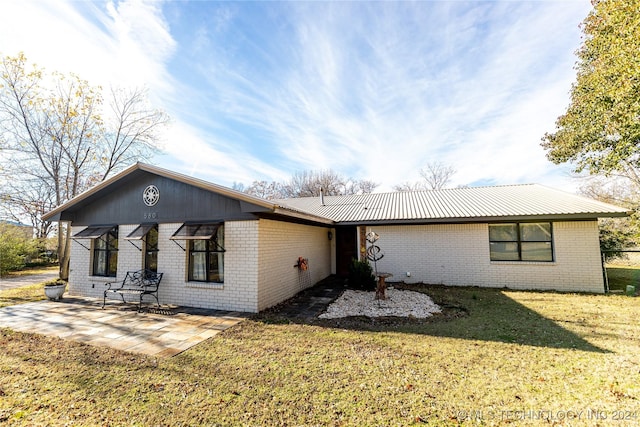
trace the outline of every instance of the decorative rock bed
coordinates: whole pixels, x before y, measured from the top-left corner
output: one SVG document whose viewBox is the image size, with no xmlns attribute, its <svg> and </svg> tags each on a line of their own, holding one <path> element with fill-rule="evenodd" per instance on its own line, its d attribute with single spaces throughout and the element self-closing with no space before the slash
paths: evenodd
<svg viewBox="0 0 640 427">
<path fill-rule="evenodd" d="M 435 313 L 441 313 L 441 308 L 433 302 L 430 297 L 422 293 L 407 290 L 387 289 L 386 294 L 386 300 L 375 300 L 375 292 L 347 290 L 320 315 L 319 318 L 326 319 L 331 319 L 355 316 L 364 316 L 373 318 L 378 317 L 402 317 L 425 318 L 431 317 Z"/>
</svg>

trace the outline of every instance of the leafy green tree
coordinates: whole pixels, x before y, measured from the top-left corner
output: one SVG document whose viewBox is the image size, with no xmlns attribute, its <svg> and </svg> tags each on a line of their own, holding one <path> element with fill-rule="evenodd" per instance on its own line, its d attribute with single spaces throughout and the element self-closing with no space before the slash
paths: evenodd
<svg viewBox="0 0 640 427">
<path fill-rule="evenodd" d="M 5 57 L 0 60 L 0 152 L 3 166 L 1 171 L 4 182 L 0 191 L 0 199 L 13 214 L 27 214 L 32 220 L 53 207 L 64 203 L 95 184 L 139 159 L 147 158 L 157 150 L 157 131 L 169 120 L 164 112 L 147 107 L 145 91 L 111 90 L 108 101 L 103 100 L 103 90 L 72 74 L 46 73 L 38 66 L 28 66 L 26 57 L 22 53 L 16 57 Z M 70 228 L 64 225 L 58 228 L 60 272 L 61 278 L 66 279 L 68 275 L 70 248 Z M 35 224 L 42 238 L 46 238 L 51 226 L 46 224 Z"/>
<path fill-rule="evenodd" d="M 576 172 L 586 171 L 592 174 L 620 174 L 640 184 L 640 91 L 640 0 L 593 0 L 593 9 L 582 24 L 584 42 L 577 52 L 577 78 L 571 89 L 571 101 L 566 113 L 557 119 L 555 132 L 544 134 L 542 145 L 546 150 L 549 160 L 557 164 L 568 162 L 574 163 Z"/>
<path fill-rule="evenodd" d="M 632 212 L 630 217 L 624 218 L 605 218 L 599 220 L 600 240 L 600 248 L 607 261 L 617 258 L 623 258 L 627 255 L 621 250 L 635 248 L 640 237 L 638 212 L 633 206 L 637 207 L 640 199 L 640 188 L 624 177 L 612 177 L 606 178 L 599 176 L 585 177 L 579 191 L 583 195 L 604 202 L 626 207 Z"/>
<path fill-rule="evenodd" d="M 605 257 L 606 262 L 616 258 L 623 258 L 627 255 L 622 250 L 631 248 L 635 246 L 635 229 L 630 224 L 629 219 L 614 219 L 609 218 L 600 220 L 599 226 L 600 248 Z"/>
<path fill-rule="evenodd" d="M 28 258 L 37 256 L 38 250 L 37 241 L 27 234 L 19 227 L 5 223 L 0 223 L 0 276 L 4 274 L 8 271 L 18 270 L 24 267 Z"/>
</svg>

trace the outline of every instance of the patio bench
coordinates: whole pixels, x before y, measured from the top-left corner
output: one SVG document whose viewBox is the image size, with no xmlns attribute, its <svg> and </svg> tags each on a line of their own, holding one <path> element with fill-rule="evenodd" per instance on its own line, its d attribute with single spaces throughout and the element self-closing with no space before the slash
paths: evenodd
<svg viewBox="0 0 640 427">
<path fill-rule="evenodd" d="M 143 298 L 144 295 L 150 295 L 155 298 L 158 307 L 160 306 L 157 294 L 163 273 L 158 273 L 147 269 L 127 272 L 123 280 L 106 283 L 107 288 L 104 292 L 102 309 L 105 307 L 108 294 L 117 294 L 121 297 L 123 302 L 126 302 L 125 295 L 139 295 L 138 311 L 140 312 Z"/>
</svg>

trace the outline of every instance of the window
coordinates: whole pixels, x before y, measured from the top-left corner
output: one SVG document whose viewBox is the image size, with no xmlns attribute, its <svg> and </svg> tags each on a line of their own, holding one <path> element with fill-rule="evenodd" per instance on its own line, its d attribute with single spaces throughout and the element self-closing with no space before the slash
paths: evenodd
<svg viewBox="0 0 640 427">
<path fill-rule="evenodd" d="M 490 259 L 493 261 L 536 261 L 549 262 L 553 261 L 552 227 L 550 223 L 547 222 L 543 223 L 515 223 L 489 224 Z"/>
<path fill-rule="evenodd" d="M 117 270 L 118 240 L 118 227 L 116 226 L 111 228 L 103 234 L 93 239 L 93 275 L 98 276 L 115 277 Z"/>
<path fill-rule="evenodd" d="M 208 239 L 197 238 L 188 240 L 189 267 L 188 274 L 188 281 L 224 283 L 224 226 L 219 224 L 212 236 Z"/>
<path fill-rule="evenodd" d="M 224 224 L 221 222 L 207 222 L 205 223 L 184 223 L 173 235 L 170 240 L 187 240 L 188 266 L 188 281 L 224 283 Z"/>
<path fill-rule="evenodd" d="M 146 239 L 144 241 L 144 268 L 150 270 L 154 272 L 158 272 L 158 254 L 159 250 L 158 245 L 158 226 L 156 225 L 148 231 L 146 235 Z"/>
<path fill-rule="evenodd" d="M 158 225 L 155 223 L 144 223 L 146 224 L 141 224 L 128 235 L 124 239 L 131 241 L 138 240 L 142 240 L 142 248 L 134 244 L 144 255 L 143 260 L 143 268 L 156 272 L 158 266 L 157 262 L 158 258 Z"/>
</svg>

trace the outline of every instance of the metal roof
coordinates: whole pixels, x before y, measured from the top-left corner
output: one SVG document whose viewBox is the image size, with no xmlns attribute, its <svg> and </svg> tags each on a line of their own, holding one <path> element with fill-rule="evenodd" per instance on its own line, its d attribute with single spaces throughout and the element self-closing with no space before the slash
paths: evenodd
<svg viewBox="0 0 640 427">
<path fill-rule="evenodd" d="M 256 207 L 261 207 L 273 216 L 293 218 L 328 225 L 339 224 L 465 222 L 558 219 L 584 220 L 602 217 L 620 217 L 629 215 L 625 209 L 537 184 L 485 187 L 474 187 L 427 191 L 398 192 L 343 196 L 325 196 L 323 205 L 319 197 L 300 198 L 269 201 L 205 181 L 146 164 L 137 163 L 42 216 L 46 220 L 59 220 L 62 212 L 69 209 L 79 209 L 96 198 L 109 187 L 135 178 L 137 170 L 147 172 L 168 178 L 232 198 Z"/>
<path fill-rule="evenodd" d="M 392 223 L 465 222 L 540 219 L 594 219 L 600 217 L 611 217 L 628 216 L 628 211 L 622 208 L 537 184 L 526 184 L 506 186 L 458 188 L 441 190 L 379 193 L 345 196 L 324 196 L 324 206 L 319 197 L 311 197 L 279 200 L 275 201 L 280 206 L 313 215 L 327 218 L 339 223 L 349 224 Z"/>
</svg>

